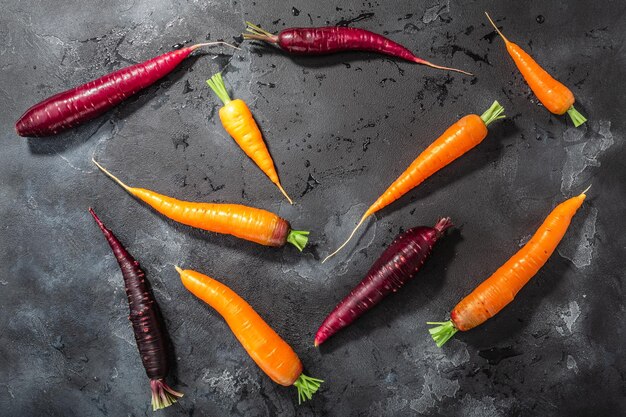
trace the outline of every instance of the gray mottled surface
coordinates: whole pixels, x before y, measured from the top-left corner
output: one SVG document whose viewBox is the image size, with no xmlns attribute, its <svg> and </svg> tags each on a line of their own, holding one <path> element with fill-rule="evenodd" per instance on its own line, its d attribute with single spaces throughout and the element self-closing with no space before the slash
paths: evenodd
<svg viewBox="0 0 626 417">
<path fill-rule="evenodd" d="M 147 269 L 176 350 L 172 381 L 187 397 L 160 415 L 402 416 L 617 415 L 625 412 L 624 318 L 625 231 L 624 86 L 626 59 L 624 51 L 625 5 L 623 1 L 502 2 L 430 0 L 425 2 L 295 1 L 290 3 L 223 1 L 2 1 L 0 20 L 0 228 L 0 415 L 99 416 L 150 415 L 148 384 L 133 341 L 120 272 L 104 239 L 86 213 L 92 205 Z M 290 26 L 331 24 L 360 16 L 357 26 L 382 32 L 435 62 L 476 72 L 474 79 L 366 54 L 346 54 L 320 58 L 291 58 L 273 50 L 245 45 L 233 56 L 208 54 L 187 62 L 161 82 L 89 124 L 52 139 L 16 138 L 12 124 L 27 107 L 51 94 L 162 52 L 182 41 L 233 40 L 248 19 L 275 30 Z M 427 334 L 426 320 L 444 320 L 453 305 L 521 246 L 554 205 L 590 184 L 594 187 L 557 252 L 511 305 L 491 321 L 437 349 Z M 250 360 L 218 315 L 183 290 L 172 264 L 192 268 L 218 278 L 240 293 L 300 354 L 308 373 L 327 380 L 314 400 L 298 408 L 294 389 L 276 386 Z M 312 246 L 302 255 L 292 248 L 272 249 L 176 225 L 140 204 L 96 170 L 89 160 L 93 155 L 129 183 L 185 199 L 244 203 L 277 211 L 299 228 L 312 229 Z M 441 242 L 419 278 L 319 349 L 311 344 L 317 326 L 400 230 L 432 222 L 448 214 L 461 226 Z M 428 143 L 461 115 L 485 110 L 495 98 L 501 101 L 511 118 L 494 126 L 484 143 L 376 217 L 352 251 L 323 266 L 318 259 L 345 237 L 359 215 Z M 268 141 L 285 187 L 298 201 L 292 208 L 225 134 L 216 116 L 217 101 L 203 81 L 228 63 L 224 76 L 233 94 L 248 101 Z M 591 123 L 575 131 L 565 117 L 554 117 L 538 105 L 481 12 L 488 7 L 508 34 L 573 90 Z"/>
</svg>

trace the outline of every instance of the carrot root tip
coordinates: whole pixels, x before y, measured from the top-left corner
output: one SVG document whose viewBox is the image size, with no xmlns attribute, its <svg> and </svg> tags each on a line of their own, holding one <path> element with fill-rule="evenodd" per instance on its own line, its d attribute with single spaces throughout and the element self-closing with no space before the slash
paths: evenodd
<svg viewBox="0 0 626 417">
<path fill-rule="evenodd" d="M 505 108 L 499 104 L 497 100 L 492 103 L 489 109 L 488 109 L 480 116 L 486 126 L 493 122 L 497 120 L 503 119 L 507 116 L 503 114 Z"/>
<path fill-rule="evenodd" d="M 313 395 L 317 392 L 320 386 L 324 381 L 320 379 L 309 377 L 302 373 L 298 378 L 293 385 L 297 388 L 298 392 L 298 403 L 300 404 L 307 400 L 311 400 Z"/>
<path fill-rule="evenodd" d="M 154 411 L 165 408 L 177 402 L 177 399 L 183 397 L 183 394 L 174 390 L 170 387 L 161 379 L 157 380 L 151 380 L 150 382 L 152 394 L 152 406 Z"/>
<path fill-rule="evenodd" d="M 294 230 L 290 230 L 290 231 L 287 237 L 287 242 L 293 244 L 301 253 L 308 242 L 308 237 L 310 233 L 309 231 Z"/>
<path fill-rule="evenodd" d="M 578 127 L 585 123 L 587 120 L 584 116 L 575 109 L 573 105 L 567 110 L 567 112 L 571 119 L 574 124 L 575 127 Z"/>
<path fill-rule="evenodd" d="M 434 229 L 437 230 L 438 234 L 441 235 L 448 229 L 454 226 L 454 225 L 450 217 L 443 217 L 435 224 Z"/>
<path fill-rule="evenodd" d="M 458 330 L 451 321 L 444 322 L 427 322 L 427 324 L 434 325 L 438 325 L 430 329 L 429 330 L 430 335 L 436 343 L 438 347 L 442 347 L 449 339 L 453 337 Z"/>
</svg>

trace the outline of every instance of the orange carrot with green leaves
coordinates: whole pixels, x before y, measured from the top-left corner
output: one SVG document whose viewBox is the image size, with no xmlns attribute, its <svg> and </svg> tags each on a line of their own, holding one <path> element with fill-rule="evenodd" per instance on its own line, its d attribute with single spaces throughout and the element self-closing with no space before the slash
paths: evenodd
<svg viewBox="0 0 626 417">
<path fill-rule="evenodd" d="M 298 403 L 312 399 L 312 395 L 317 391 L 323 380 L 310 377 L 303 373 L 303 366 L 298 356 L 293 350 L 258 314 L 250 305 L 229 287 L 203 274 L 190 270 L 183 270 L 176 266 L 183 284 L 190 292 L 215 309 L 224 319 L 236 337 L 250 356 L 265 373 L 275 382 L 284 386 L 295 386 L 298 391 Z"/>
<path fill-rule="evenodd" d="M 213 232 L 231 235 L 266 246 L 280 247 L 289 242 L 302 251 L 308 242 L 309 231 L 292 230 L 288 221 L 269 211 L 237 204 L 193 202 L 183 201 L 145 189 L 128 186 L 94 160 L 93 161 L 99 169 L 130 194 L 149 205 L 158 212 L 175 221 L 189 226 Z"/>
<path fill-rule="evenodd" d="M 209 86 L 223 103 L 224 105 L 219 111 L 219 115 L 224 128 L 240 147 L 269 178 L 278 188 L 292 205 L 293 202 L 281 185 L 273 160 L 265 143 L 260 130 L 248 106 L 243 100 L 239 99 L 232 100 L 227 91 L 221 73 L 217 73 L 206 82 Z"/>
<path fill-rule="evenodd" d="M 366 211 L 346 241 L 336 250 L 325 258 L 322 262 L 323 263 L 343 249 L 352 238 L 357 230 L 367 218 L 400 198 L 432 175 L 458 158 L 479 144 L 486 138 L 488 131 L 487 126 L 494 121 L 504 118 L 504 108 L 495 100 L 491 107 L 480 116 L 472 114 L 463 117 L 451 126 L 416 158 L 411 164 L 371 206 Z"/>
<path fill-rule="evenodd" d="M 498 28 L 487 12 L 485 12 L 488 19 L 505 43 L 508 52 L 531 89 L 544 106 L 552 113 L 558 115 L 562 115 L 567 112 L 576 127 L 580 126 L 588 120 L 573 107 L 575 100 L 573 93 L 564 85 L 555 79 L 547 72 L 528 54 L 518 45 L 508 40 Z"/>
<path fill-rule="evenodd" d="M 431 335 L 439 347 L 446 343 L 457 331 L 467 331 L 483 323 L 495 315 L 511 302 L 517 294 L 530 280 L 548 260 L 565 234 L 570 224 L 571 220 L 583 203 L 586 197 L 587 189 L 580 194 L 558 205 L 547 217 L 528 243 L 487 279 L 483 282 L 470 294 L 457 304 L 450 314 L 451 319 L 446 322 L 427 322 L 437 326 L 429 330 Z"/>
</svg>

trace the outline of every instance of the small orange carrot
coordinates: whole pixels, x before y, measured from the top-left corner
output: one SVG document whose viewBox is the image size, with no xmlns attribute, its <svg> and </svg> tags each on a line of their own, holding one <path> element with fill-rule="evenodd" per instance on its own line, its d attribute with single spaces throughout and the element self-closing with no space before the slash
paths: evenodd
<svg viewBox="0 0 626 417">
<path fill-rule="evenodd" d="M 193 227 L 217 233 L 228 234 L 266 246 L 280 247 L 289 242 L 302 251 L 308 242 L 309 231 L 292 230 L 289 222 L 266 210 L 235 204 L 206 203 L 182 201 L 145 189 L 128 186 L 94 160 L 93 161 L 100 170 L 112 179 L 129 193 L 144 202 L 163 215 L 177 222 Z"/>
<path fill-rule="evenodd" d="M 552 113 L 558 115 L 562 115 L 567 112 L 576 127 L 580 126 L 588 120 L 573 107 L 575 100 L 573 93 L 564 85 L 555 79 L 548 73 L 529 55 L 518 45 L 508 40 L 497 27 L 487 12 L 485 12 L 488 19 L 505 43 L 507 50 L 526 81 L 541 103 Z"/>
<path fill-rule="evenodd" d="M 432 175 L 458 158 L 482 142 L 488 133 L 487 126 L 494 121 L 505 117 L 503 107 L 495 100 L 491 107 L 480 116 L 472 114 L 463 117 L 451 126 L 416 158 L 410 165 L 372 205 L 366 211 L 346 241 L 336 250 L 325 258 L 322 263 L 338 253 L 352 238 L 357 230 L 367 218 L 400 198 Z"/>
<path fill-rule="evenodd" d="M 221 73 L 217 73 L 206 82 L 209 86 L 223 103 L 224 105 L 219 111 L 220 119 L 224 128 L 240 147 L 269 178 L 279 189 L 291 204 L 294 203 L 282 187 L 271 156 L 252 114 L 246 103 L 240 99 L 231 100 L 224 83 Z"/>
<path fill-rule="evenodd" d="M 191 270 L 183 270 L 176 265 L 176 270 L 180 275 L 183 285 L 194 295 L 214 308 L 224 319 L 236 337 L 250 356 L 265 373 L 276 383 L 285 386 L 295 386 L 298 391 L 298 403 L 312 399 L 312 395 L 318 390 L 322 380 L 306 376 L 303 372 L 303 366 L 298 356 L 293 350 L 258 314 L 250 305 L 229 287 L 207 276 Z"/>
<path fill-rule="evenodd" d="M 458 331 L 467 331 L 483 323 L 498 313 L 513 300 L 516 295 L 530 280 L 548 260 L 565 234 L 573 217 L 584 201 L 588 188 L 580 194 L 558 205 L 547 217 L 528 243 L 487 279 L 480 284 L 476 289 L 457 304 L 450 314 L 451 319 L 446 322 L 427 322 L 437 326 L 428 330 L 439 348 L 445 343 Z"/>
</svg>

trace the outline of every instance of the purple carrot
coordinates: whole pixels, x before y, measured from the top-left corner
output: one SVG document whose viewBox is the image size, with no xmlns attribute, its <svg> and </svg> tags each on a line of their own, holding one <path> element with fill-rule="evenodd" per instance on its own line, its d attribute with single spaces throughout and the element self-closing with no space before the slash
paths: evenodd
<svg viewBox="0 0 626 417">
<path fill-rule="evenodd" d="M 164 380 L 169 370 L 165 337 L 162 330 L 156 301 L 153 296 L 144 272 L 139 264 L 123 246 L 112 232 L 105 226 L 91 207 L 89 210 L 111 247 L 122 272 L 127 296 L 130 308 L 129 320 L 131 321 L 137 345 L 144 367 L 149 378 L 152 394 L 152 404 L 153 410 L 164 408 L 176 402 L 183 394 L 176 391 L 169 387 Z"/>
<path fill-rule="evenodd" d="M 292 28 L 284 29 L 276 36 L 249 22 L 246 22 L 248 33 L 243 34 L 244 39 L 261 41 L 277 45 L 283 50 L 292 54 L 313 55 L 328 54 L 345 51 L 363 51 L 381 53 L 438 69 L 458 72 L 468 75 L 472 74 L 462 70 L 437 65 L 416 56 L 409 50 L 403 46 L 381 35 L 363 29 L 348 27 L 334 26 L 311 28 Z"/>
<path fill-rule="evenodd" d="M 77 87 L 57 94 L 29 108 L 16 123 L 15 128 L 18 135 L 26 137 L 51 136 L 99 116 L 132 95 L 154 83 L 169 73 L 195 50 L 200 47 L 227 43 L 221 42 L 198 44 L 166 53 L 146 61 L 116 71 Z"/>
<path fill-rule="evenodd" d="M 453 226 L 451 219 L 446 217 L 439 220 L 433 228 L 422 226 L 413 228 L 399 235 L 383 253 L 373 265 L 366 276 L 335 308 L 324 321 L 316 333 L 314 344 L 319 345 L 343 328 L 347 326 L 391 293 L 396 291 L 415 276 L 430 254 L 433 247 L 444 231 Z"/>
</svg>

